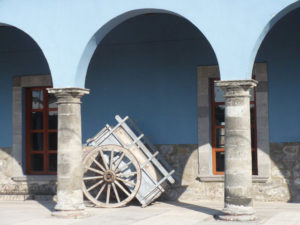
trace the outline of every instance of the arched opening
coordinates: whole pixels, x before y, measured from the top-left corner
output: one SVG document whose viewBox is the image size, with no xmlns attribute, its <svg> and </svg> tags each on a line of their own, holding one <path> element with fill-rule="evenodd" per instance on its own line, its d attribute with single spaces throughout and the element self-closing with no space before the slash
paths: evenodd
<svg viewBox="0 0 300 225">
<path fill-rule="evenodd" d="M 198 158 L 197 152 L 198 146 L 198 130 L 202 130 L 202 124 L 197 125 L 199 117 L 205 115 L 209 119 L 209 109 L 208 105 L 204 107 L 198 104 L 198 100 L 202 98 L 208 101 L 209 96 L 196 96 L 199 89 L 209 90 L 209 82 L 203 83 L 197 82 L 197 67 L 205 65 L 218 65 L 217 60 L 213 50 L 203 34 L 187 20 L 178 16 L 162 13 L 151 13 L 137 16 L 127 20 L 117 26 L 107 34 L 98 46 L 92 58 L 88 69 L 85 87 L 91 89 L 90 95 L 84 97 L 84 103 L 82 108 L 83 140 L 93 136 L 107 124 L 115 125 L 114 115 L 118 114 L 123 117 L 127 115 L 136 121 L 141 129 L 161 151 L 160 151 L 176 170 L 180 185 L 194 183 L 198 174 L 198 168 L 197 164 Z M 203 132 L 211 132 L 207 130 Z"/>
<path fill-rule="evenodd" d="M 49 167 L 56 167 L 56 155 L 50 155 L 50 150 L 45 143 L 54 146 L 56 142 L 56 133 L 51 134 L 49 127 L 56 122 L 56 112 L 47 109 L 52 107 L 45 100 L 52 101 L 45 88 L 53 86 L 48 63 L 42 51 L 38 45 L 29 35 L 15 27 L 9 26 L 0 26 L 0 52 L 1 56 L 0 65 L 0 101 L 3 103 L 0 111 L 1 119 L 0 138 L 0 159 L 2 163 L 1 172 L 1 181 L 9 186 L 3 192 L 17 191 L 19 183 L 12 181 L 17 177 L 23 176 L 25 174 L 47 174 Z M 48 131 L 51 138 L 45 136 Z M 31 188 L 29 184 L 28 188 Z"/>
<path fill-rule="evenodd" d="M 300 89 L 300 80 L 299 76 L 300 70 L 299 63 L 300 65 L 300 33 L 299 29 L 300 23 L 300 9 L 299 8 L 290 12 L 279 20 L 267 34 L 260 47 L 256 58 L 256 62 L 266 62 L 268 69 L 268 76 L 261 86 L 260 93 L 267 92 L 269 112 L 265 116 L 265 120 L 269 120 L 269 131 L 270 157 L 273 162 L 271 166 L 271 185 L 265 187 L 265 192 L 271 196 L 267 196 L 275 200 L 300 201 L 300 143 L 300 122 L 298 113 L 300 109 L 299 103 Z M 272 192 L 268 188 L 272 188 Z"/>
</svg>

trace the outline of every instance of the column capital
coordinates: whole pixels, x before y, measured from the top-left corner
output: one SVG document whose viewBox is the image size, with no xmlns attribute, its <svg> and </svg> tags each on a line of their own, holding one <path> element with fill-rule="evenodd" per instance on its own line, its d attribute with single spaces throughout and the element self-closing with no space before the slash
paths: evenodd
<svg viewBox="0 0 300 225">
<path fill-rule="evenodd" d="M 80 100 L 83 95 L 91 93 L 89 89 L 81 88 L 77 88 L 71 87 L 69 88 L 47 88 L 48 92 L 55 95 L 57 99 L 57 104 L 68 103 L 75 103 L 80 104 L 81 102 Z"/>
<path fill-rule="evenodd" d="M 215 81 L 215 84 L 219 87 L 223 89 L 225 93 L 224 95 L 225 99 L 227 97 L 250 97 L 250 95 L 249 91 L 253 88 L 257 86 L 258 82 L 258 81 L 251 79 L 249 80 L 235 80 L 219 81 Z"/>
</svg>

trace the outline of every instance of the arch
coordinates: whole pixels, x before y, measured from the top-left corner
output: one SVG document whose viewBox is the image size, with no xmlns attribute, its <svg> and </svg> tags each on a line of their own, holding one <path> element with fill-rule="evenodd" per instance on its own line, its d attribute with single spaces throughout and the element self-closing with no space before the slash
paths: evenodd
<svg viewBox="0 0 300 225">
<path fill-rule="evenodd" d="M 41 52 L 46 62 L 51 76 L 52 82 L 53 84 L 54 82 L 51 71 L 51 67 L 45 54 L 42 48 L 40 43 L 28 32 L 24 30 L 17 26 L 6 23 L 4 23 L 0 21 L 0 28 L 3 27 L 10 27 L 14 28 L 20 32 L 21 32 L 27 35 L 34 43 L 39 49 Z"/>
<path fill-rule="evenodd" d="M 251 54 L 249 62 L 249 69 L 247 70 L 251 71 L 253 67 L 255 59 L 257 55 L 263 41 L 269 32 L 275 25 L 280 20 L 289 13 L 294 10 L 300 7 L 300 1 L 298 1 L 296 2 L 291 4 L 284 8 L 280 11 L 264 26 L 262 31 L 260 33 L 251 52 Z"/>
<path fill-rule="evenodd" d="M 195 28 L 201 32 L 213 50 L 217 60 L 218 61 L 217 55 L 211 43 L 202 32 L 195 24 L 185 17 L 177 13 L 168 10 L 160 9 L 148 8 L 143 9 L 139 9 L 128 11 L 120 15 L 115 17 L 109 21 L 100 28 L 96 32 L 90 39 L 86 45 L 82 54 L 79 61 L 76 72 L 75 76 L 75 80 L 76 86 L 81 87 L 85 87 L 85 81 L 89 64 L 96 49 L 98 45 L 109 32 L 117 26 L 123 22 L 131 18 L 141 15 L 151 13 L 161 13 L 173 15 L 183 18 L 190 22 Z"/>
<path fill-rule="evenodd" d="M 285 186 L 285 194 L 278 198 L 278 200 L 293 202 L 299 200 L 299 195 L 295 186 L 295 177 L 287 175 L 287 171 L 294 171 L 294 168 L 299 166 L 299 157 L 295 154 L 293 163 L 289 163 L 283 168 L 280 160 L 286 159 L 285 153 L 297 148 L 299 144 L 299 127 L 294 125 L 299 121 L 296 113 L 299 108 L 295 101 L 297 102 L 299 80 L 297 76 L 299 72 L 298 60 L 299 44 L 299 31 L 297 29 L 299 25 L 300 7 L 300 2 L 299 1 L 289 5 L 278 12 L 267 24 L 264 28 L 257 41 L 253 53 L 254 61 L 259 62 L 264 61 L 268 63 L 268 78 L 265 84 L 268 88 L 268 103 L 269 107 L 267 120 L 270 124 L 269 131 L 270 155 L 270 160 L 272 161 L 271 172 L 278 171 L 271 179 L 281 179 Z"/>
<path fill-rule="evenodd" d="M 8 23 L 1 23 L 0 25 L 2 38 L 1 41 L 3 47 L 1 54 L 5 60 L 3 60 L 4 65 L 1 69 L 1 94 L 1 101 L 6 106 L 1 111 L 1 115 L 3 119 L 3 128 L 0 132 L 4 137 L 0 147 L 6 146 L 10 154 L 12 160 L 17 162 L 13 171 L 17 176 L 22 175 L 23 152 L 23 140 L 24 136 L 22 127 L 24 126 L 25 118 L 23 117 L 25 110 L 22 106 L 24 102 L 23 99 L 25 95 L 23 91 L 24 88 L 41 85 L 42 86 L 49 86 L 53 83 L 50 76 L 38 76 L 42 74 L 50 74 L 50 67 L 43 51 L 38 42 L 30 34 L 19 27 Z"/>
</svg>

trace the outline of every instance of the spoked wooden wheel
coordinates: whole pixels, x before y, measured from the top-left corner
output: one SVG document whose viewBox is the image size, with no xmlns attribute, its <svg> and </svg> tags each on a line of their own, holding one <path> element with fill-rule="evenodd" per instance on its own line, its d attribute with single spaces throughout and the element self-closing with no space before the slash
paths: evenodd
<svg viewBox="0 0 300 225">
<path fill-rule="evenodd" d="M 141 181 L 141 172 L 139 164 L 137 160 L 131 152 L 126 149 L 116 145 L 105 145 L 103 146 L 97 147 L 87 154 L 83 161 L 84 170 L 83 179 L 83 192 L 88 199 L 97 206 L 107 208 L 124 206 L 126 204 L 134 198 L 140 187 Z"/>
</svg>

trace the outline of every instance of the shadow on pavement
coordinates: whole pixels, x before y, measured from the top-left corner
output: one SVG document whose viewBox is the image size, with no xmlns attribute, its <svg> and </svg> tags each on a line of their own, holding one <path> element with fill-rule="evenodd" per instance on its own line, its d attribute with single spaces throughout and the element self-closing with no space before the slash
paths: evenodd
<svg viewBox="0 0 300 225">
<path fill-rule="evenodd" d="M 56 202 L 48 200 L 41 200 L 35 199 L 35 201 L 36 201 L 41 205 L 47 209 L 51 212 L 54 212 L 55 211 L 54 207 L 55 207 Z"/>
<path fill-rule="evenodd" d="M 173 205 L 179 207 L 181 207 L 187 209 L 192 210 L 203 213 L 210 215 L 213 215 L 222 214 L 222 211 L 210 208 L 197 205 L 191 204 L 192 203 L 175 202 L 164 202 L 167 204 Z"/>
</svg>

